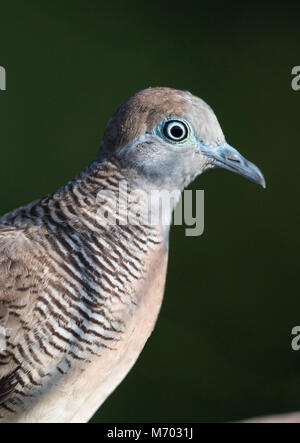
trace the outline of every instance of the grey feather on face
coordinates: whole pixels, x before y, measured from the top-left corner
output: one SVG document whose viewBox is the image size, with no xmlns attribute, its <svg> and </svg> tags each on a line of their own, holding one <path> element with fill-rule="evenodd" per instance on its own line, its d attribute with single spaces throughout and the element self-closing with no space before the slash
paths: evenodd
<svg viewBox="0 0 300 443">
<path fill-rule="evenodd" d="M 119 107 L 110 121 L 104 136 L 100 157 L 114 157 L 131 172 L 140 176 L 145 180 L 159 187 L 183 189 L 188 183 L 211 166 L 209 159 L 202 155 L 195 143 L 179 147 L 152 133 L 155 127 L 166 118 L 175 117 L 184 119 L 193 127 L 197 140 L 201 141 L 206 145 L 215 146 L 225 142 L 223 132 L 213 111 L 204 101 L 188 92 L 167 88 L 149 88 L 136 94 L 125 102 Z"/>
</svg>

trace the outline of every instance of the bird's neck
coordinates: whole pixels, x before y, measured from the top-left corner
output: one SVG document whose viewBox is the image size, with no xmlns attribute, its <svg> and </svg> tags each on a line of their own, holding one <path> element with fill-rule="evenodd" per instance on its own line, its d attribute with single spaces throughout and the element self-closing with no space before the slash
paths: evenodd
<svg viewBox="0 0 300 443">
<path fill-rule="evenodd" d="M 92 216 L 94 226 L 101 226 L 114 231 L 123 227 L 129 226 L 134 229 L 145 228 L 167 240 L 172 217 L 173 210 L 180 196 L 180 191 L 176 190 L 172 192 L 156 189 L 154 184 L 145 180 L 133 171 L 122 168 L 116 161 L 95 161 L 77 177 L 52 197 L 57 200 L 71 202 L 76 215 L 85 223 Z"/>
<path fill-rule="evenodd" d="M 163 243 L 168 244 L 169 231 L 174 207 L 180 195 L 179 191 L 172 192 L 156 189 L 155 185 L 141 177 L 133 171 L 122 168 L 117 161 L 106 160 L 100 161 L 96 160 L 76 177 L 56 192 L 46 197 L 15 210 L 1 217 L 1 222 L 5 224 L 13 224 L 18 227 L 23 228 L 37 224 L 41 226 L 51 218 L 54 225 L 58 227 L 67 224 L 77 231 L 82 230 L 96 234 L 103 234 L 103 232 L 114 235 L 120 231 L 129 230 L 146 241 L 147 237 L 154 238 Z"/>
</svg>

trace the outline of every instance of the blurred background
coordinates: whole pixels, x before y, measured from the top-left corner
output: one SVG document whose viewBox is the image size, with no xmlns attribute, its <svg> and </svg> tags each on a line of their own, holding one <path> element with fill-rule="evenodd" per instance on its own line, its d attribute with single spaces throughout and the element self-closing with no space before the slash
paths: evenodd
<svg viewBox="0 0 300 443">
<path fill-rule="evenodd" d="M 208 2 L 116 1 L 110 6 L 109 2 L 68 0 L 28 1 L 2 2 L 0 10 L 0 63 L 7 71 L 7 92 L 0 91 L 0 214 L 55 190 L 77 174 L 96 154 L 107 122 L 115 108 L 125 99 L 140 89 L 151 86 L 167 86 L 189 90 L 207 101 L 216 112 L 228 141 L 263 170 L 269 185 L 266 191 L 229 172 L 220 170 L 211 172 L 197 179 L 190 188 L 205 189 L 205 234 L 200 238 L 184 237 L 184 227 L 172 228 L 170 261 L 164 305 L 155 331 L 134 368 L 92 420 L 98 422 L 225 421 L 266 414 L 300 409 L 300 352 L 291 351 L 291 329 L 300 323 L 299 272 L 299 166 L 300 155 L 299 118 L 300 93 L 291 89 L 291 69 L 300 63 L 299 2 L 266 3 Z"/>
</svg>

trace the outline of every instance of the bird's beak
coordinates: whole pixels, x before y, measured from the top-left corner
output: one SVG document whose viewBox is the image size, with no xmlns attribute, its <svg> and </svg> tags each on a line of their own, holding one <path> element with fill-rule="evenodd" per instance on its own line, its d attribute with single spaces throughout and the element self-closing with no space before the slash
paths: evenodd
<svg viewBox="0 0 300 443">
<path fill-rule="evenodd" d="M 224 144 L 214 147 L 210 147 L 201 145 L 201 150 L 204 155 L 212 159 L 213 164 L 217 167 L 220 167 L 236 173 L 246 178 L 255 183 L 260 184 L 264 188 L 266 188 L 266 184 L 265 179 L 262 173 L 258 167 L 244 158 L 238 151 L 228 144 L 224 142 Z"/>
</svg>

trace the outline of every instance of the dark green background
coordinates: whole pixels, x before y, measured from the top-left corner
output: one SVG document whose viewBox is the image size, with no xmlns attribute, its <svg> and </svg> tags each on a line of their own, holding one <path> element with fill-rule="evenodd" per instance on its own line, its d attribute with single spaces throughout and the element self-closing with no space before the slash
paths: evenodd
<svg viewBox="0 0 300 443">
<path fill-rule="evenodd" d="M 28 1 L 0 2 L 0 64 L 7 69 L 7 92 L 0 92 L 0 197 L 0 214 L 55 190 L 71 178 L 91 160 L 96 153 L 107 121 L 118 104 L 136 91 L 149 86 L 169 86 L 189 90 L 205 99 L 215 110 L 229 142 L 263 169 L 268 183 L 266 191 L 226 171 L 214 171 L 198 179 L 191 187 L 206 190 L 206 231 L 201 238 L 184 237 L 184 228 L 172 228 L 170 260 L 165 301 L 156 329 L 138 362 L 127 378 L 106 402 L 93 421 L 197 421 L 234 420 L 262 414 L 300 409 L 300 354 L 291 350 L 291 328 L 300 324 L 299 275 L 299 115 L 300 93 L 291 89 L 291 67 L 300 64 L 299 6 L 287 2 L 263 4 L 196 2 L 128 2 L 72 1 Z"/>
</svg>

